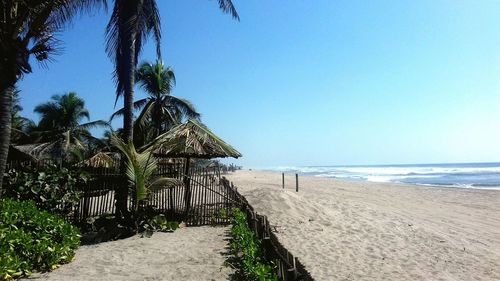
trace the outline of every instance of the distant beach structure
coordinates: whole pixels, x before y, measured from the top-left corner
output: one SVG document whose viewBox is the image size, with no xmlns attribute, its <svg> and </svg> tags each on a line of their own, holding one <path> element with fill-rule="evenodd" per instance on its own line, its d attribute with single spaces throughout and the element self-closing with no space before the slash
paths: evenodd
<svg viewBox="0 0 500 281">
<path fill-rule="evenodd" d="M 420 185 L 441 186 L 465 188 L 488 189 L 500 190 L 500 163 L 448 163 L 446 164 L 424 164 L 390 165 L 356 166 L 320 166 L 278 167 L 270 169 L 278 171 L 299 173 L 305 175 L 321 177 L 336 178 L 354 180 L 363 180 L 373 182 L 385 182 L 404 183 Z"/>
</svg>

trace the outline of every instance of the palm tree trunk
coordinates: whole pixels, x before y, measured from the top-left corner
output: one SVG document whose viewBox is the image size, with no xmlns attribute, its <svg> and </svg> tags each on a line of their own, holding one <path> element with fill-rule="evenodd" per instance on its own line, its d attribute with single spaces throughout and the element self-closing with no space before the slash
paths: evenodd
<svg viewBox="0 0 500 281">
<path fill-rule="evenodd" d="M 7 160 L 10 143 L 12 114 L 11 115 L 12 107 L 12 91 L 14 82 L 10 82 L 12 83 L 2 81 L 0 84 L 0 199 L 2 194 L 2 186 L 4 174 L 6 167 Z"/>
<path fill-rule="evenodd" d="M 126 30 L 127 25 L 130 29 L 130 27 L 127 23 L 137 16 L 139 5 L 142 5 L 142 1 L 131 1 L 128 7 L 123 10 L 123 17 L 119 18 L 122 22 L 120 23 L 122 30 L 120 30 L 121 36 L 120 37 L 122 49 L 122 57 L 121 62 L 118 66 L 120 78 L 123 84 L 124 106 L 123 129 L 123 139 L 125 143 L 133 142 L 133 113 L 134 91 L 135 78 L 136 56 L 135 42 L 137 34 L 136 29 Z M 128 209 L 127 205 L 128 197 L 128 185 L 124 185 L 116 191 L 116 210 L 120 216 L 128 217 Z M 125 173 L 125 166 L 122 160 L 122 172 Z"/>
<path fill-rule="evenodd" d="M 134 85 L 135 55 L 135 50 L 133 42 L 133 38 L 126 38 L 127 43 L 123 46 L 128 46 L 128 49 L 124 55 L 124 61 L 126 68 L 124 75 L 127 79 L 124 83 L 124 107 L 123 130 L 123 139 L 125 143 L 133 142 L 133 104 L 134 94 L 133 89 Z M 116 209 L 121 216 L 127 216 L 128 210 L 127 204 L 128 198 L 128 186 L 125 180 L 125 184 L 118 189 L 116 193 Z M 122 172 L 125 173 L 125 166 L 122 162 Z"/>
<path fill-rule="evenodd" d="M 126 70 L 124 75 L 128 78 L 124 83 L 124 113 L 123 124 L 124 134 L 123 138 L 126 143 L 133 140 L 133 112 L 134 92 L 135 76 L 134 78 L 135 64 L 135 48 L 133 42 L 136 41 L 132 38 L 127 40 L 126 46 L 129 47 L 124 56 Z"/>
</svg>

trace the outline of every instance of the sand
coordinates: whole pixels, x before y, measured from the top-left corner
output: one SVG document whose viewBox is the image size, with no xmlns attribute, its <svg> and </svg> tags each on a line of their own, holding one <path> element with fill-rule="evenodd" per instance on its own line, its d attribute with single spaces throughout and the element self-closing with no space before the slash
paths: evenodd
<svg viewBox="0 0 500 281">
<path fill-rule="evenodd" d="M 87 246 L 82 246 L 78 250 L 74 261 L 59 268 L 52 272 L 41 274 L 35 274 L 27 280 L 35 279 L 40 280 L 62 281 L 71 280 L 191 280 L 195 281 L 202 280 L 230 280 L 230 275 L 234 272 L 231 268 L 224 266 L 227 249 L 227 227 L 189 227 L 179 229 L 172 233 L 156 233 L 150 238 L 141 238 L 137 236 L 126 239 Z"/>
<path fill-rule="evenodd" d="M 268 216 L 280 240 L 294 255 L 298 257 L 316 280 L 500 280 L 500 191 L 417 186 L 363 182 L 352 182 L 316 177 L 299 176 L 300 192 L 295 192 L 295 177 L 287 174 L 285 191 L 281 187 L 281 174 L 277 173 L 249 171 L 239 171 L 227 176 L 255 208 L 257 212 Z"/>
</svg>

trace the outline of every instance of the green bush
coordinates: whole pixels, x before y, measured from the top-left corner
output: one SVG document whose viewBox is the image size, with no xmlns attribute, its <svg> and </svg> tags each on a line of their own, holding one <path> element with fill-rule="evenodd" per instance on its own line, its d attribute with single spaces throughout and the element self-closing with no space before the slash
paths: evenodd
<svg viewBox="0 0 500 281">
<path fill-rule="evenodd" d="M 7 280 L 21 276 L 30 275 L 33 270 L 42 271 L 54 270 L 59 264 L 66 263 L 72 260 L 79 245 L 79 231 L 63 219 L 51 214 L 46 211 L 40 211 L 32 201 L 22 202 L 10 199 L 0 200 L 0 280 Z"/>
<path fill-rule="evenodd" d="M 154 232 L 173 232 L 177 229 L 179 228 L 179 223 L 174 221 L 167 221 L 165 215 L 161 214 L 159 214 L 147 220 L 141 226 L 139 231 L 143 231 L 143 236 L 147 237 L 151 237 L 152 236 Z"/>
<path fill-rule="evenodd" d="M 232 210 L 232 224 L 231 232 L 232 240 L 230 246 L 232 253 L 238 260 L 244 275 L 249 280 L 270 281 L 279 280 L 274 272 L 274 267 L 263 259 L 262 246 L 261 241 L 257 238 L 252 230 L 248 226 L 246 216 L 241 210 L 236 208 Z"/>
<path fill-rule="evenodd" d="M 86 173 L 70 170 L 53 165 L 45 167 L 42 171 L 27 167 L 20 169 L 12 169 L 8 171 L 4 179 L 4 196 L 16 199 L 23 201 L 30 200 L 34 201 L 38 207 L 49 212 L 64 215 L 70 214 L 72 209 L 79 202 L 82 192 L 78 188 L 89 180 L 89 176 Z"/>
</svg>

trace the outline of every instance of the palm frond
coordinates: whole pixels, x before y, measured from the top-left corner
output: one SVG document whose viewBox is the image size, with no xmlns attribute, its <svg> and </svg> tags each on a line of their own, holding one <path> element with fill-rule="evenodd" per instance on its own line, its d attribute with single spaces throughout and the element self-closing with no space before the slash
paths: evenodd
<svg viewBox="0 0 500 281">
<path fill-rule="evenodd" d="M 207 158 L 230 157 L 236 158 L 241 157 L 240 153 L 230 145 L 223 141 L 200 122 L 190 119 L 184 124 L 179 125 L 173 128 L 169 131 L 156 138 L 148 148 L 153 148 L 155 153 L 162 154 L 173 157 L 184 157 Z"/>
<path fill-rule="evenodd" d="M 234 19 L 238 21 L 240 20 L 240 18 L 238 14 L 236 9 L 231 0 L 218 0 L 219 6 L 220 9 L 225 13 L 226 13 L 230 14 L 233 18 Z"/>
<path fill-rule="evenodd" d="M 179 180 L 174 178 L 157 178 L 150 183 L 149 188 L 152 191 L 159 190 L 157 189 L 162 189 L 166 187 L 172 187 L 182 185 L 182 181 Z"/>
<path fill-rule="evenodd" d="M 144 98 L 135 102 L 134 103 L 133 105 L 135 110 L 137 110 L 143 108 L 148 102 L 148 98 Z M 123 116 L 124 112 L 124 108 L 122 108 L 120 109 L 111 115 L 110 119 L 110 123 L 114 118 Z"/>
<path fill-rule="evenodd" d="M 111 126 L 108 122 L 101 120 L 98 120 L 94 121 L 81 124 L 76 127 L 79 129 L 87 130 L 97 128 L 111 128 Z"/>
</svg>

